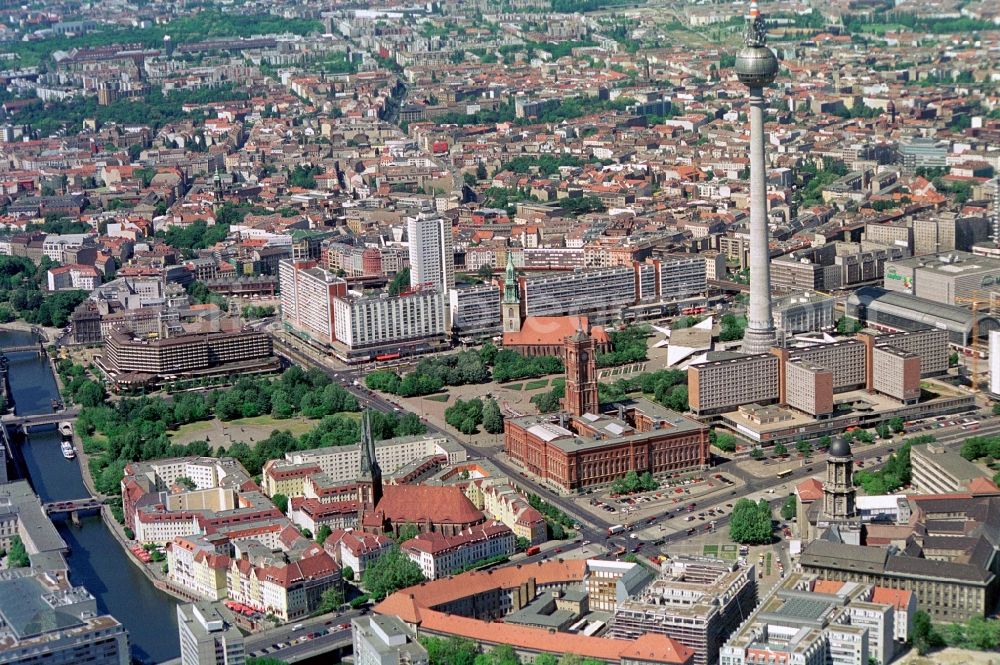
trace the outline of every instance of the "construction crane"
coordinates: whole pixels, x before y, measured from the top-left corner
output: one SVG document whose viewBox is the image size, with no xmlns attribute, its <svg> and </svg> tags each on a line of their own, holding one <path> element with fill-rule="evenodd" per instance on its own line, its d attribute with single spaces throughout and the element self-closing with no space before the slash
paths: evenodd
<svg viewBox="0 0 1000 665">
<path fill-rule="evenodd" d="M 979 392 L 979 361 L 981 357 L 978 312 L 983 308 L 989 309 L 991 305 L 991 293 L 973 290 L 971 297 L 955 296 L 954 300 L 956 304 L 969 305 L 973 315 L 972 320 L 972 370 L 970 374 L 970 385 L 973 392 Z"/>
</svg>

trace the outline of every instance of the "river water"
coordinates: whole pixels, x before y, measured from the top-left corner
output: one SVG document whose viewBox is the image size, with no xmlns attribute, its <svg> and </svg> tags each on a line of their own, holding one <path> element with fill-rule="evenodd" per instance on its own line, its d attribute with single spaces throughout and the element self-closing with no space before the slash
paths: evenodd
<svg viewBox="0 0 1000 665">
<path fill-rule="evenodd" d="M 56 519 L 56 526 L 72 550 L 68 558 L 71 581 L 88 589 L 96 598 L 100 608 L 116 617 L 129 631 L 133 658 L 146 663 L 161 663 L 179 656 L 175 600 L 157 589 L 136 567 L 98 516 L 83 517 L 80 527 Z M 35 431 L 21 446 L 26 469 L 33 488 L 43 502 L 73 499 L 88 496 L 78 463 L 65 460 L 61 454 L 59 437 L 54 428 Z M 10 354 L 9 378 L 17 414 L 24 415 L 51 412 L 51 399 L 60 397 L 47 361 L 31 354 Z M 3 331 L 0 335 L 0 346 L 22 345 L 32 342 L 29 332 Z"/>
</svg>

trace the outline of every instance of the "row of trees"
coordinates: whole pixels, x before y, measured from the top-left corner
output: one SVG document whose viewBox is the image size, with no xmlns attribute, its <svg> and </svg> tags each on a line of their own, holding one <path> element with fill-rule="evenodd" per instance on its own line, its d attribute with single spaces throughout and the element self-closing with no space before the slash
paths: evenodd
<svg viewBox="0 0 1000 665">
<path fill-rule="evenodd" d="M 935 441 L 935 437 L 928 435 L 922 435 L 905 442 L 898 451 L 892 454 L 880 470 L 863 469 L 854 473 L 853 483 L 857 486 L 861 486 L 867 495 L 882 495 L 891 493 L 903 486 L 910 484 L 912 471 L 910 456 L 911 446 Z"/>
<path fill-rule="evenodd" d="M 527 665 L 527 661 L 522 661 L 513 648 L 502 643 L 491 650 L 480 652 L 480 646 L 468 639 L 458 637 L 442 638 L 423 636 L 418 639 L 427 651 L 430 665 Z M 583 657 L 573 654 L 565 654 L 558 658 L 551 654 L 540 654 L 529 662 L 535 665 L 602 665 L 603 661 Z"/>
<path fill-rule="evenodd" d="M 527 495 L 529 504 L 543 515 L 546 520 L 548 529 L 548 536 L 553 539 L 561 540 L 567 537 L 568 530 L 574 528 L 575 521 L 561 510 L 555 506 L 546 502 L 536 495 L 532 494 Z"/>
<path fill-rule="evenodd" d="M 928 613 L 920 609 L 914 615 L 913 645 L 920 655 L 925 655 L 933 649 L 945 646 L 982 651 L 993 651 L 1000 647 L 1000 621 L 977 616 L 964 623 L 950 623 L 935 627 Z"/>
<path fill-rule="evenodd" d="M 103 384 L 90 378 L 86 368 L 67 359 L 62 359 L 56 363 L 56 370 L 59 375 L 63 385 L 62 396 L 67 403 L 71 402 L 86 407 L 94 407 L 103 403 L 105 395 Z"/>
<path fill-rule="evenodd" d="M 622 495 L 645 491 L 651 491 L 659 488 L 659 483 L 653 478 L 651 473 L 647 471 L 640 476 L 635 470 L 630 470 L 621 478 L 616 480 L 612 483 L 611 490 L 612 494 Z"/>
</svg>

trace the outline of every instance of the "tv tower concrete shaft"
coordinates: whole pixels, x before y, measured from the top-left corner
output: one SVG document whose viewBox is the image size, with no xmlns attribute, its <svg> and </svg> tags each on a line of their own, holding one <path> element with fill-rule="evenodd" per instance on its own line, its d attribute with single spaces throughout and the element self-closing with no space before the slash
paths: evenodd
<svg viewBox="0 0 1000 665">
<path fill-rule="evenodd" d="M 743 351 L 747 353 L 765 353 L 776 344 L 776 333 L 772 314 L 766 192 L 766 168 L 764 156 L 764 87 L 772 83 L 778 71 L 777 57 L 766 45 L 766 27 L 755 0 L 751 3 L 745 35 L 745 45 L 736 56 L 735 68 L 739 80 L 749 88 L 750 148 L 750 300 L 747 326 L 743 342 Z"/>
</svg>

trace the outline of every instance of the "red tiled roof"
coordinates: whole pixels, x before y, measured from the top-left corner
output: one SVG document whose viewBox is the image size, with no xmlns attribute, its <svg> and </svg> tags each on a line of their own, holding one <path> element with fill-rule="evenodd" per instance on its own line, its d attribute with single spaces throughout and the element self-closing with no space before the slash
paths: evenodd
<svg viewBox="0 0 1000 665">
<path fill-rule="evenodd" d="M 474 524 L 484 521 L 484 514 L 474 506 L 459 488 L 453 486 L 387 485 L 382 498 L 377 507 L 377 511 L 396 524 L 406 523 L 459 524 Z"/>
<path fill-rule="evenodd" d="M 796 487 L 796 491 L 801 501 L 812 501 L 820 499 L 823 495 L 823 483 L 814 478 L 808 478 L 800 482 Z"/>
<path fill-rule="evenodd" d="M 566 337 L 573 335 L 578 329 L 590 330 L 590 334 L 596 344 L 600 345 L 609 343 L 609 337 L 604 328 L 597 326 L 589 328 L 588 316 L 533 316 L 526 317 L 519 332 L 505 332 L 503 338 L 503 346 L 552 345 L 562 344 Z"/>
<path fill-rule="evenodd" d="M 422 584 L 394 593 L 375 607 L 377 613 L 395 615 L 405 622 L 419 625 L 421 631 L 460 636 L 480 642 L 509 645 L 517 649 L 554 653 L 571 653 L 607 661 L 619 661 L 624 658 L 675 665 L 683 665 L 692 662 L 694 651 L 664 635 L 647 634 L 633 641 L 579 635 L 538 628 L 485 621 L 443 613 L 431 609 L 455 600 L 495 589 L 515 588 L 533 578 L 538 586 L 570 581 L 582 581 L 586 571 L 586 562 L 582 560 L 565 561 L 561 559 L 507 567 L 484 572 L 477 571 Z"/>
<path fill-rule="evenodd" d="M 891 605 L 895 608 L 903 608 L 907 607 L 912 596 L 912 592 L 908 590 L 898 589 L 893 589 L 875 586 L 873 593 L 872 603 L 887 604 Z"/>
</svg>

